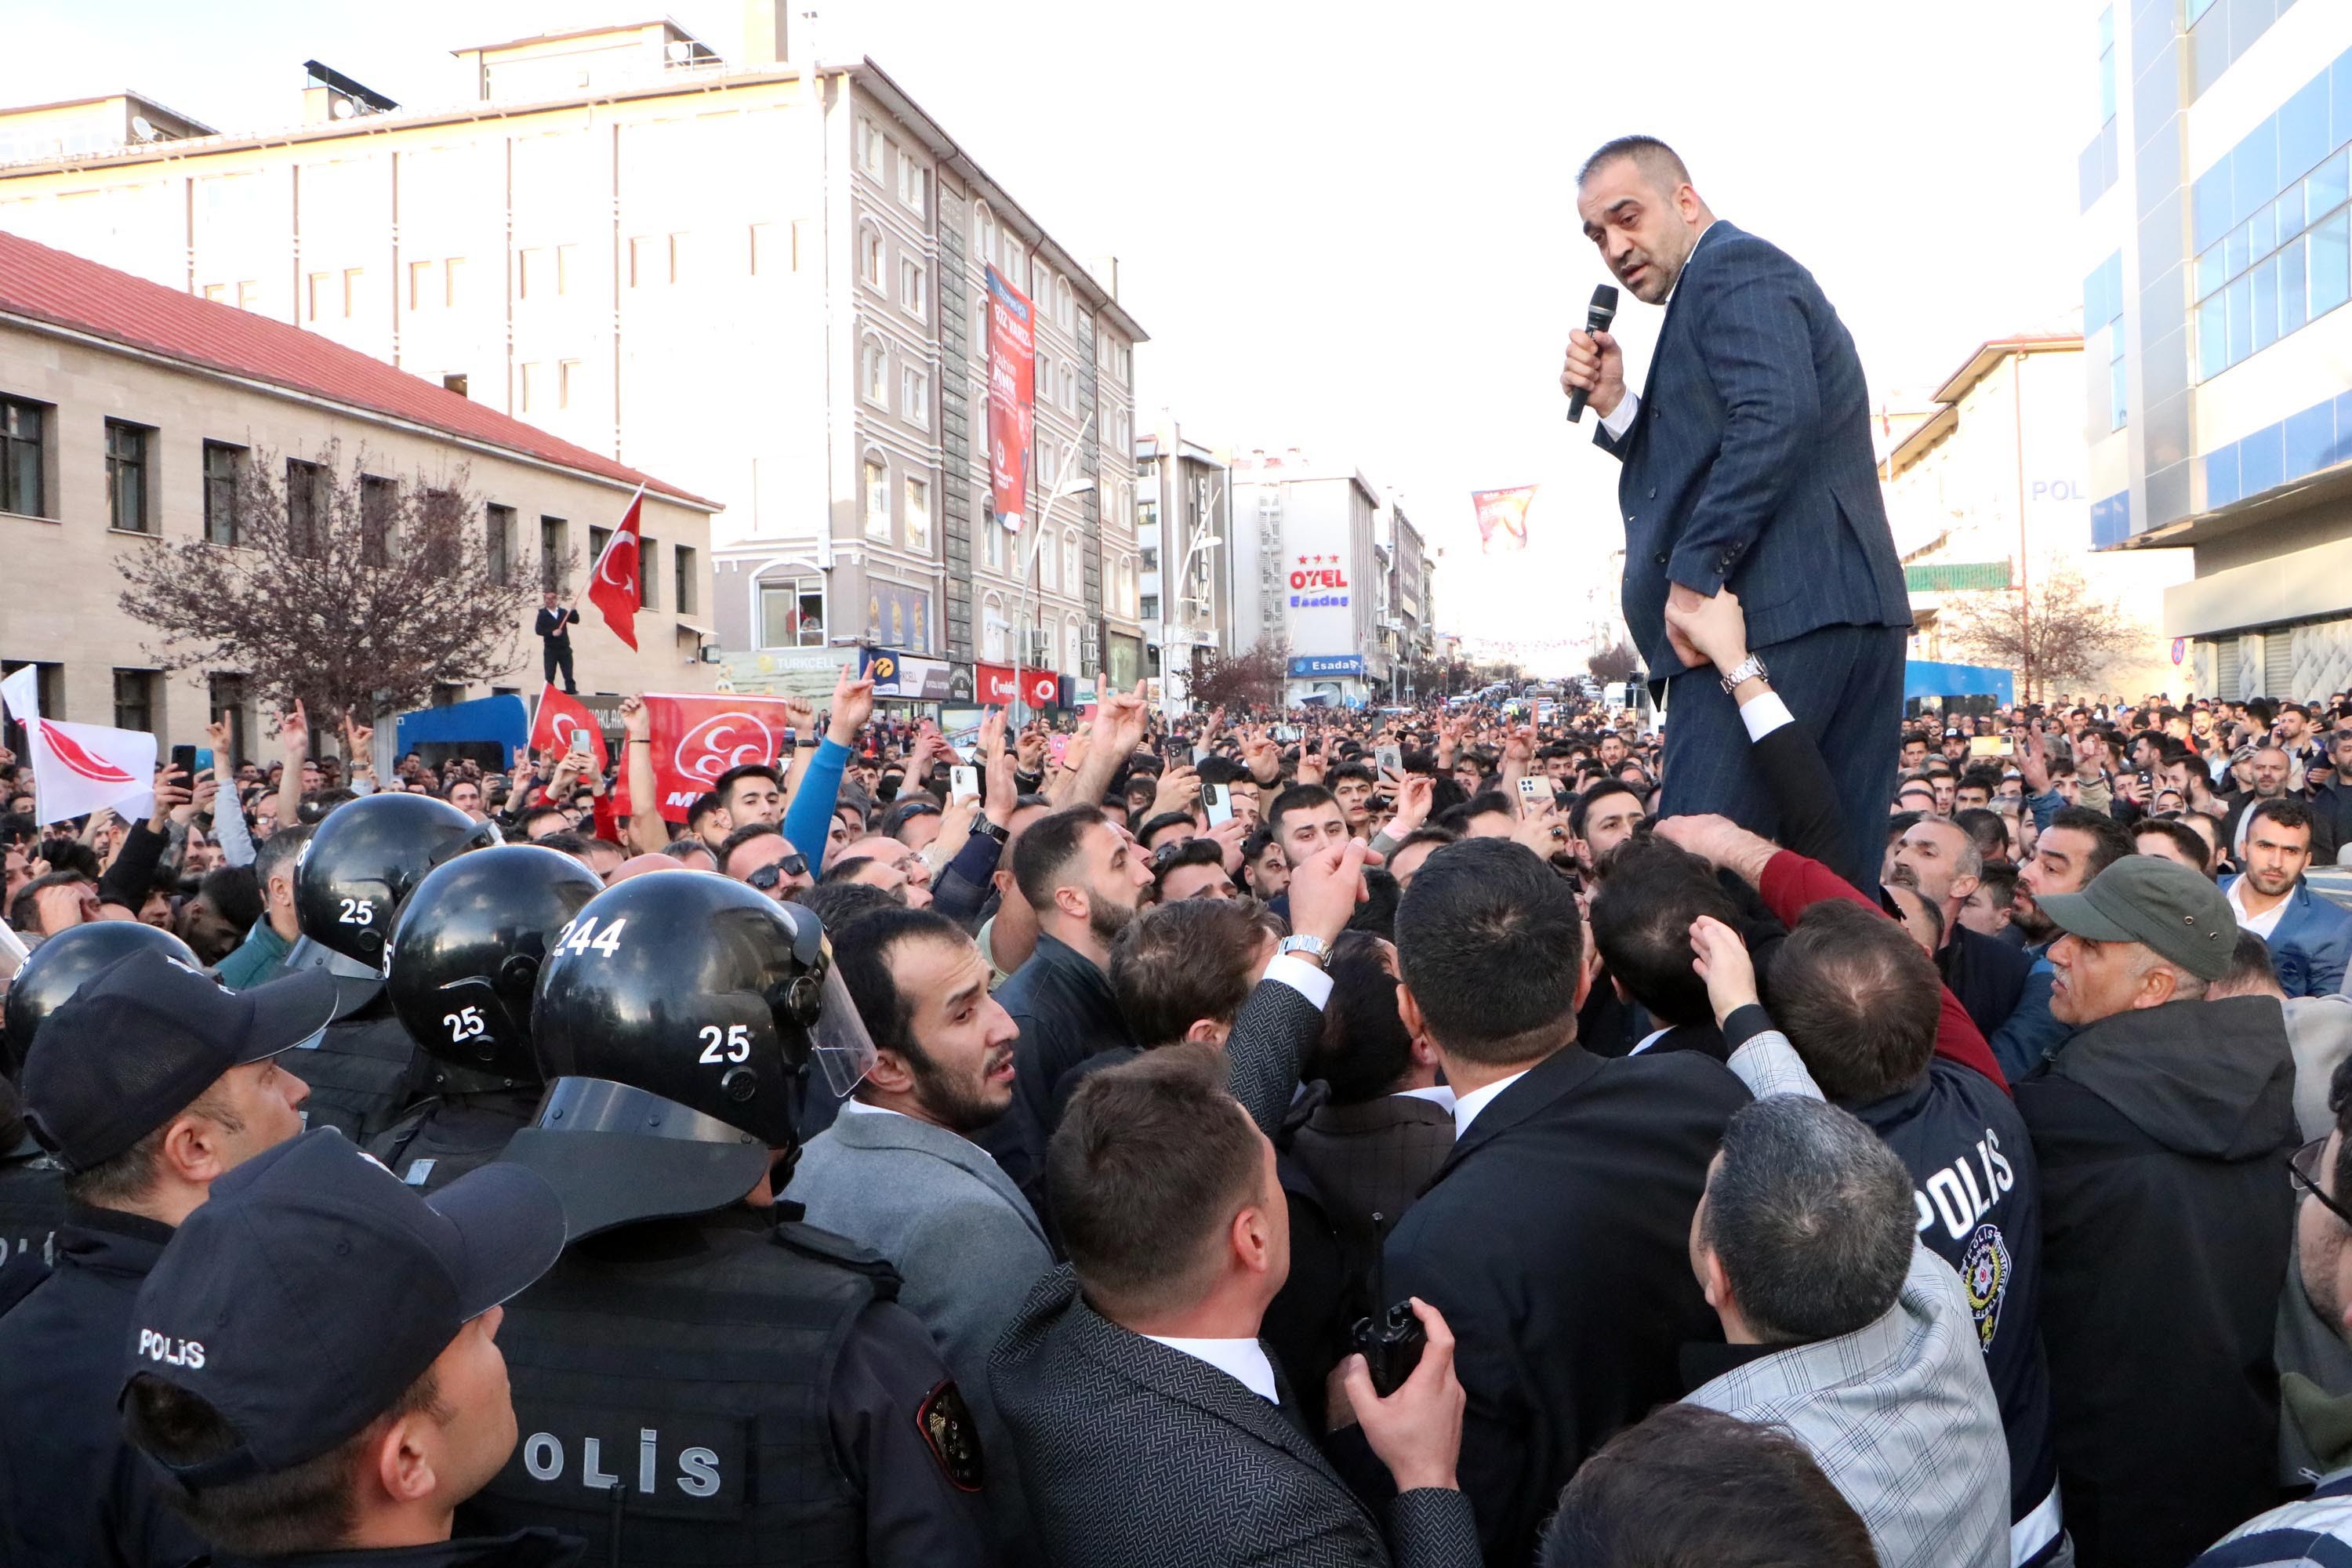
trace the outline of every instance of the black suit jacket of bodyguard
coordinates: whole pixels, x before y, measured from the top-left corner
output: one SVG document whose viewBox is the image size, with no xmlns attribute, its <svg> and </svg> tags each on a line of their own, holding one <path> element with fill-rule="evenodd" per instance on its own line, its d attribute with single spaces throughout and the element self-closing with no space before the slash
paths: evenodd
<svg viewBox="0 0 2352 1568">
<path fill-rule="evenodd" d="M 1601 1059 L 1572 1043 L 1531 1068 L 1481 1110 L 1429 1185 L 1391 1231 L 1385 1249 L 1388 1298 L 1421 1297 L 1443 1311 L 1456 1340 L 1456 1369 L 1468 1396 L 1458 1472 L 1490 1565 L 1523 1568 L 1532 1561 L 1537 1533 L 1578 1464 L 1606 1438 L 1685 1393 L 1678 1366 L 1682 1345 L 1722 1337 L 1688 1263 L 1687 1231 L 1726 1122 L 1752 1096 L 1722 1062 L 1693 1050 Z"/>
<path fill-rule="evenodd" d="M 1870 434 L 1868 394 L 1853 339 L 1810 273 L 1775 246 L 1717 219 L 1703 233 L 1671 296 L 1633 423 L 1621 441 L 1598 429 L 1595 441 L 1621 459 L 1620 500 L 1627 535 L 1622 610 L 1652 672 L 1664 676 L 1684 668 L 1667 645 L 1662 612 L 1674 583 L 1710 595 L 1727 583 L 1744 605 L 1749 647 L 1764 648 L 1827 625 L 1910 626 L 1907 594 L 1881 498 Z"/>
</svg>

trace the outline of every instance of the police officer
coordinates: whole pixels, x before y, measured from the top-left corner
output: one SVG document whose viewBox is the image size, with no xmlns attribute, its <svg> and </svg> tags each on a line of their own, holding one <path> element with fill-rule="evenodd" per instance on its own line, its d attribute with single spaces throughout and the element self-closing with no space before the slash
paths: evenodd
<svg viewBox="0 0 2352 1568">
<path fill-rule="evenodd" d="M 199 964 L 194 954 L 176 935 L 142 923 L 112 920 L 69 927 L 37 948 L 7 992 L 5 1012 L 9 1078 L 0 1081 L 0 1311 L 4 1311 L 45 1278 L 54 1259 L 55 1234 L 64 1223 L 63 1166 L 39 1145 L 25 1124 L 16 1083 L 40 1026 L 89 978 L 131 952 L 152 950 L 193 969 Z"/>
<path fill-rule="evenodd" d="M 135 1292 L 179 1225 L 206 1199 L 212 1182 L 252 1156 L 299 1133 L 303 1087 L 277 1059 L 322 1027 L 334 1005 L 331 982 L 313 973 L 232 994 L 186 963 L 144 950 L 98 973 L 43 1023 L 22 1080 L 28 1124 L 67 1169 L 68 1221 L 58 1233 L 55 1270 L 0 1320 L 0 1562 L 17 1564 L 180 1564 L 203 1550 L 163 1507 L 152 1478 L 126 1454 L 116 1408 Z"/>
<path fill-rule="evenodd" d="M 460 856 L 428 874 L 400 909 L 387 961 L 386 988 L 394 1014 L 425 1054 L 423 1088 L 430 1095 L 374 1142 L 368 1151 L 405 1181 L 428 1192 L 498 1156 L 514 1133 L 530 1121 L 543 1089 L 531 1047 L 530 1023 L 534 985 L 546 955 L 586 903 L 602 890 L 600 879 L 574 857 L 533 845 L 506 845 Z"/>
<path fill-rule="evenodd" d="M 460 1528 L 480 1535 L 549 1521 L 588 1539 L 588 1561 L 645 1565 L 883 1564 L 943 1568 L 995 1561 L 982 1493 L 984 1463 L 964 1404 L 922 1325 L 895 1301 L 898 1276 L 881 1260 L 774 1203 L 789 1174 L 795 1114 L 813 1066 L 845 1094 L 874 1057 L 814 918 L 730 879 L 682 870 L 643 874 L 605 890 L 583 909 L 541 973 L 532 1036 L 549 1089 L 537 1123 L 516 1135 L 505 1157 L 544 1173 L 563 1199 L 570 1245 L 553 1270 L 509 1306 L 502 1334 L 522 1439 L 514 1458 L 460 1515 Z"/>
<path fill-rule="evenodd" d="M 178 1482 L 166 1494 L 189 1526 L 224 1552 L 265 1559 L 275 1568 L 557 1568 L 579 1562 L 579 1544 L 541 1528 L 498 1541 L 449 1540 L 453 1508 L 497 1470 L 517 1441 L 514 1417 L 496 1340 L 502 1303 L 551 1264 L 563 1243 L 562 1206 L 544 1181 L 515 1164 L 493 1164 L 425 1199 L 402 1186 L 332 1130 L 319 1129 L 261 1153 L 222 1179 L 167 1247 L 137 1295 L 121 1399 L 127 1439 Z"/>
<path fill-rule="evenodd" d="M 466 851 L 497 845 L 497 830 L 438 799 L 407 793 L 379 793 L 341 805 L 321 820 L 297 858 L 295 897 L 299 939 L 284 962 L 288 971 L 324 969 L 337 979 L 337 1018 L 300 1062 L 299 1072 L 312 1085 L 307 1124 L 334 1126 L 362 1146 L 383 1132 L 404 1109 L 412 1089 L 415 1047 L 383 993 L 385 948 L 401 903 L 433 868 Z"/>
</svg>

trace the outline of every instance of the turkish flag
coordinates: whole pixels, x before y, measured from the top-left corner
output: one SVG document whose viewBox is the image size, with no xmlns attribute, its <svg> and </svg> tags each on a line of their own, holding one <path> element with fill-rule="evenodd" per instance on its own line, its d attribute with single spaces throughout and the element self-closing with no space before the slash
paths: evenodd
<svg viewBox="0 0 2352 1568">
<path fill-rule="evenodd" d="M 27 726 L 34 770 L 37 820 L 44 825 L 84 815 L 101 807 L 114 807 L 127 818 L 144 816 L 152 807 L 158 744 L 153 733 L 34 718 Z"/>
<path fill-rule="evenodd" d="M 582 702 L 548 683 L 540 700 L 529 742 L 534 751 L 560 752 L 570 750 L 574 734 L 584 734 L 599 775 L 609 766 L 609 752 L 599 723 Z"/>
<path fill-rule="evenodd" d="M 752 763 L 776 764 L 782 733 L 792 723 L 785 702 L 780 699 L 736 695 L 645 694 L 649 718 L 652 758 L 657 782 L 658 814 L 667 820 L 682 823 L 691 806 L 730 768 Z M 633 811 L 635 803 L 620 797 L 614 806 L 624 818 Z M 627 787 L 625 769 L 621 787 Z"/>
<path fill-rule="evenodd" d="M 641 486 L 629 504 L 620 524 L 596 563 L 587 597 L 597 605 L 616 635 L 634 650 L 637 646 L 633 619 L 642 602 L 640 527 L 643 490 Z"/>
</svg>

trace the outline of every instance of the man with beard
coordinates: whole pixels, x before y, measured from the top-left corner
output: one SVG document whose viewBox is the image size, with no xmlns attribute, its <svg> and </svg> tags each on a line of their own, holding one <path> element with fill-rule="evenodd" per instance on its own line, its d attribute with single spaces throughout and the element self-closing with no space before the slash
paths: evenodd
<svg viewBox="0 0 2352 1568">
<path fill-rule="evenodd" d="M 2011 1083 L 2021 1081 L 2069 1036 L 2070 1026 L 2053 1016 L 2050 1000 L 2054 973 L 2048 952 L 2061 932 L 2039 907 L 2039 898 L 2077 893 L 2110 864 L 2136 851 L 2130 831 L 2105 811 L 2079 805 L 2061 807 L 2037 835 L 2033 852 L 2017 870 L 2011 924 L 2026 939 L 2025 952 L 2033 963 L 2015 1016 L 1999 1031 L 1987 1032 L 2002 1071 Z"/>
<path fill-rule="evenodd" d="M 2248 814 L 2243 852 L 2244 873 L 2221 884 L 2241 928 L 2265 939 L 2282 988 L 2288 997 L 2328 996 L 2342 990 L 2352 943 L 2352 916 L 2329 900 L 2314 894 L 2303 878 L 2313 859 L 2313 816 L 2301 801 L 2282 798 L 2260 801 Z"/>
<path fill-rule="evenodd" d="M 925 1324 L 973 1407 L 992 1473 L 990 1491 L 1002 1542 L 1019 1544 L 1028 1539 L 1021 1485 L 1009 1470 L 1014 1453 L 988 1395 L 987 1353 L 1016 1315 L 1031 1287 L 1053 1268 L 1053 1253 L 1035 1212 L 1000 1165 L 969 1136 L 1001 1117 L 1013 1100 L 1016 1025 L 989 992 L 989 967 L 973 940 L 945 917 L 926 910 L 887 909 L 856 919 L 836 933 L 835 949 L 845 984 L 877 1049 L 877 1060 L 831 1127 L 806 1145 L 785 1195 L 803 1205 L 809 1222 L 863 1244 L 887 1259 L 904 1279 L 898 1300 Z"/>
<path fill-rule="evenodd" d="M 2020 1005 L 2032 963 L 2019 949 L 1974 931 L 1960 921 L 1959 913 L 1982 876 L 1982 855 L 1969 834 L 1948 817 L 1927 817 L 1910 826 L 1890 850 L 1884 881 L 1916 891 L 1938 913 L 1941 940 L 1934 956 L 1945 984 L 1960 999 L 1979 1030 L 1990 1038 L 2001 1028 Z"/>
<path fill-rule="evenodd" d="M 1038 936 L 1031 958 L 998 990 L 997 998 L 1019 1030 L 1013 1108 L 988 1130 L 983 1144 L 1025 1188 L 1040 1167 L 1055 1090 L 1063 1073 L 1100 1050 L 1134 1045 L 1107 979 L 1111 942 L 1136 914 L 1151 879 L 1150 861 L 1128 835 L 1107 826 L 1097 806 L 1087 805 L 1055 813 L 1028 826 L 1013 853 L 1013 877 L 1019 892 L 1034 914 Z"/>
</svg>

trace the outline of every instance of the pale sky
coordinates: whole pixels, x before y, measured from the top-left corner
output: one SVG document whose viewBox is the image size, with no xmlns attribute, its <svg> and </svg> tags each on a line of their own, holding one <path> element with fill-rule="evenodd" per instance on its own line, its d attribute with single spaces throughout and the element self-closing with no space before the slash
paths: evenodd
<svg viewBox="0 0 2352 1568">
<path fill-rule="evenodd" d="M 1573 635 L 1622 534 L 1614 502 L 1615 464 L 1565 422 L 1557 378 L 1562 343 L 1605 272 L 1575 220 L 1572 179 L 1583 154 L 1610 136 L 1639 129 L 1675 143 L 1715 212 L 1781 245 L 1813 271 L 1857 338 L 1874 398 L 1932 389 L 1988 336 L 2076 325 L 2083 272 L 2074 195 L 2076 154 L 2095 129 L 2095 1 L 1656 0 L 1639 5 L 1458 1 L 1442 5 L 1200 0 L 1179 6 L 1055 0 L 815 0 L 822 57 L 870 56 L 1076 257 L 1118 256 L 1122 302 L 1152 336 L 1137 355 L 1139 428 L 1171 409 L 1192 439 L 1240 450 L 1298 447 L 1320 463 L 1350 463 L 1396 496 L 1443 557 L 1436 593 L 1440 628 L 1531 642 Z M 463 90 L 449 48 L 659 14 L 659 0 L 406 0 L 395 7 L 339 0 L 10 0 L 0 104 L 134 89 L 226 131 L 297 121 L 302 60 L 314 57 L 408 105 L 449 101 Z M 1526 554 L 1479 556 L 1470 490 L 1539 483 Z M 725 57 L 740 58 L 741 12 L 730 0 L 675 0 L 668 13 Z M 1627 297 L 1620 320 L 1637 386 L 1658 313 Z"/>
</svg>

